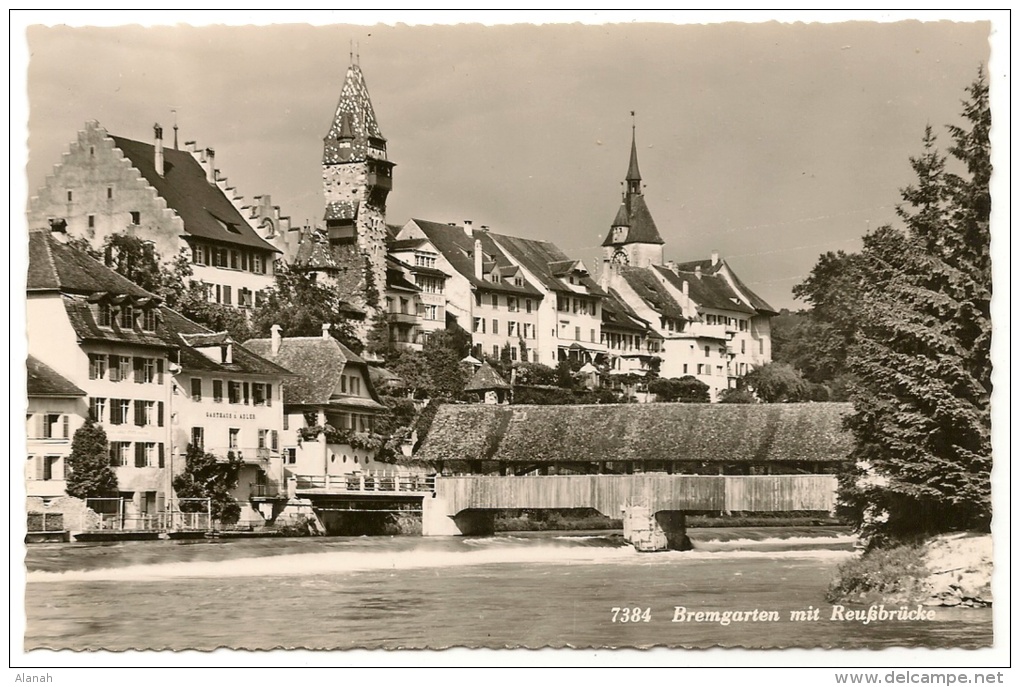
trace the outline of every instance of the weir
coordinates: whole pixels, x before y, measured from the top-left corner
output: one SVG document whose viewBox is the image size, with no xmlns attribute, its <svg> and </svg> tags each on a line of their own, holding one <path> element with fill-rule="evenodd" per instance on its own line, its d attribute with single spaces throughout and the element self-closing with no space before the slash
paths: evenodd
<svg viewBox="0 0 1020 687">
<path fill-rule="evenodd" d="M 592 508 L 608 516 L 622 518 L 625 539 L 641 552 L 689 548 L 686 532 L 686 514 L 690 512 L 740 511 L 745 512 L 834 511 L 837 482 L 834 475 L 717 476 L 655 474 L 633 475 L 499 476 L 436 477 L 434 493 L 424 496 L 422 504 L 422 532 L 424 536 L 491 534 L 496 509 L 551 509 Z"/>
</svg>

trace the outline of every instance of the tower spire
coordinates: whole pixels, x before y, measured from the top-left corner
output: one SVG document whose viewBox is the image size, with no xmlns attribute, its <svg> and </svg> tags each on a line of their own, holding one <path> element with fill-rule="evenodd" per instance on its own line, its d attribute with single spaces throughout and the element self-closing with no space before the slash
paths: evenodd
<svg viewBox="0 0 1020 687">
<path fill-rule="evenodd" d="M 638 161 L 636 145 L 636 129 L 635 112 L 631 110 L 632 122 L 632 143 L 629 166 L 626 178 L 628 190 L 628 193 L 641 193 L 640 185 L 641 177 L 638 165 Z"/>
</svg>

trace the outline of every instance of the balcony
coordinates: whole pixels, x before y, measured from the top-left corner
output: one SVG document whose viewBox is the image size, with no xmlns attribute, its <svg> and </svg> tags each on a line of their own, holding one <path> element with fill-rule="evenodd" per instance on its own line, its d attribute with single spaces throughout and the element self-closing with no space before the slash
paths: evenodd
<svg viewBox="0 0 1020 687">
<path fill-rule="evenodd" d="M 389 323 L 400 325 L 412 326 L 418 323 L 418 316 L 413 314 L 401 313 L 392 312 L 388 316 Z"/>
</svg>

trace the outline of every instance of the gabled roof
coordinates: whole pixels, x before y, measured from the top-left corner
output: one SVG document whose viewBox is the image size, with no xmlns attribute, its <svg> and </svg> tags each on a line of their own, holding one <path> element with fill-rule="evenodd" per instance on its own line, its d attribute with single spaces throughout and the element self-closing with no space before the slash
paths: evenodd
<svg viewBox="0 0 1020 687">
<path fill-rule="evenodd" d="M 388 250 L 395 252 L 398 252 L 417 249 L 428 244 L 428 240 L 421 238 L 409 238 L 411 239 L 393 240 L 388 243 Z"/>
<path fill-rule="evenodd" d="M 629 193 L 618 211 L 612 226 L 624 225 L 629 227 L 625 240 L 619 243 L 615 243 L 611 232 L 607 234 L 602 246 L 620 245 L 639 243 L 664 244 L 642 194 Z"/>
<path fill-rule="evenodd" d="M 651 268 L 647 267 L 619 266 L 619 273 L 626 282 L 649 307 L 663 316 L 682 321 L 686 317 L 681 306 L 661 283 Z"/>
<path fill-rule="evenodd" d="M 469 392 L 486 391 L 498 389 L 509 389 L 510 385 L 491 367 L 488 362 L 483 362 L 481 366 L 477 369 L 463 390 Z"/>
<path fill-rule="evenodd" d="M 87 396 L 86 392 L 30 354 L 27 359 L 27 389 L 29 397 L 41 397 L 70 398 Z"/>
<path fill-rule="evenodd" d="M 566 293 L 577 293 L 560 279 L 567 276 L 580 261 L 570 258 L 551 242 L 523 238 L 499 234 L 491 234 L 495 241 L 542 283 L 549 290 Z M 589 275 L 580 277 L 580 284 L 586 287 L 591 294 L 604 297 L 605 293 Z"/>
<path fill-rule="evenodd" d="M 455 270 L 469 281 L 473 286 L 491 291 L 541 297 L 542 293 L 525 278 L 523 286 L 518 286 L 510 282 L 491 282 L 475 277 L 473 255 L 475 238 L 481 242 L 482 250 L 488 257 L 493 258 L 495 264 L 501 267 L 508 267 L 514 265 L 488 232 L 481 231 L 473 232 L 472 238 L 467 236 L 463 227 L 416 219 L 411 219 L 425 234 L 429 240 L 443 255 Z"/>
<path fill-rule="evenodd" d="M 272 340 L 268 338 L 251 339 L 243 345 L 251 351 L 292 372 L 295 376 L 284 380 L 285 402 L 289 405 L 326 405 L 332 402 L 341 403 L 346 399 L 358 398 L 342 396 L 336 393 L 345 367 L 350 366 L 361 370 L 374 407 L 381 408 L 365 361 L 333 337 L 283 337 L 277 354 L 272 353 Z"/>
<path fill-rule="evenodd" d="M 652 266 L 654 270 L 663 277 L 676 289 L 682 291 L 684 282 L 688 282 L 688 292 L 692 301 L 700 307 L 704 307 L 750 314 L 755 314 L 756 311 L 740 299 L 721 275 L 702 273 L 700 279 L 695 272 L 676 272 L 665 266 Z"/>
<path fill-rule="evenodd" d="M 652 332 L 647 321 L 637 315 L 623 300 L 615 290 L 609 289 L 609 296 L 602 302 L 602 322 L 603 330 L 607 327 L 642 332 Z"/>
<path fill-rule="evenodd" d="M 640 460 L 671 460 L 713 463 L 833 463 L 845 460 L 852 448 L 852 437 L 843 430 L 843 417 L 853 409 L 846 403 L 760 404 L 714 404 L 652 403 L 605 405 L 444 405 L 440 407 L 428 434 L 416 457 L 426 461 L 488 460 L 515 463 L 624 462 Z"/>
<path fill-rule="evenodd" d="M 180 365 L 185 373 L 190 371 L 225 372 L 278 377 L 287 377 L 292 375 L 289 371 L 259 355 L 236 342 L 225 332 L 213 332 L 205 327 L 188 319 L 176 311 L 167 307 L 162 307 L 160 311 L 159 334 L 178 348 Z M 220 346 L 231 343 L 231 363 L 223 363 L 212 360 L 197 349 L 204 347 Z"/>
<path fill-rule="evenodd" d="M 258 236 L 234 205 L 217 185 L 208 182 L 206 173 L 201 164 L 188 152 L 164 147 L 164 175 L 156 173 L 154 145 L 116 136 L 110 136 L 131 163 L 183 221 L 186 235 L 217 242 L 277 253 L 281 251 Z"/>
<path fill-rule="evenodd" d="M 158 303 L 159 297 L 143 289 L 82 251 L 59 242 L 46 230 L 29 232 L 29 261 L 27 277 L 27 292 L 57 291 L 62 293 L 88 295 L 103 293 L 155 299 Z"/>
<path fill-rule="evenodd" d="M 677 270 L 685 272 L 693 272 L 700 267 L 703 274 L 719 274 L 724 270 L 739 291 L 749 300 L 752 307 L 761 312 L 769 314 L 778 314 L 778 311 L 747 287 L 739 278 L 731 267 L 723 260 L 717 260 L 714 265 L 711 259 L 684 262 L 677 264 Z"/>
</svg>

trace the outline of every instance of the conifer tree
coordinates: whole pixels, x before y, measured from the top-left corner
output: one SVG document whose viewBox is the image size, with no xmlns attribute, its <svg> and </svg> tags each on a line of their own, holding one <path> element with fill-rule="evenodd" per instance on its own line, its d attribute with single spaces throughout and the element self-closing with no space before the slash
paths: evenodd
<svg viewBox="0 0 1020 687">
<path fill-rule="evenodd" d="M 116 475 L 110 465 L 109 446 L 106 433 L 102 426 L 89 419 L 73 434 L 72 448 L 68 461 L 69 471 L 66 490 L 69 495 L 80 499 L 97 498 L 110 498 L 118 496 L 118 483 Z"/>
<path fill-rule="evenodd" d="M 922 155 L 911 159 L 917 182 L 901 192 L 904 202 L 898 210 L 906 231 L 883 227 L 866 236 L 860 256 L 858 327 L 847 363 L 855 379 L 852 394 L 854 413 L 847 421 L 856 441 L 849 468 L 841 478 L 841 500 L 846 511 L 875 542 L 935 532 L 988 527 L 991 516 L 990 491 L 991 450 L 989 401 L 991 392 L 990 335 L 989 181 L 990 177 L 988 89 L 982 74 L 968 89 L 970 97 L 963 105 L 968 127 L 949 127 L 953 142 L 948 160 L 938 149 L 930 126 L 925 132 Z M 948 171 L 950 164 L 962 167 L 960 173 Z"/>
</svg>

